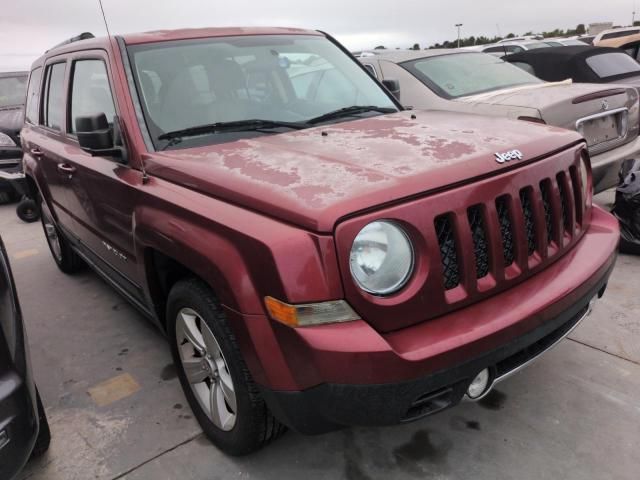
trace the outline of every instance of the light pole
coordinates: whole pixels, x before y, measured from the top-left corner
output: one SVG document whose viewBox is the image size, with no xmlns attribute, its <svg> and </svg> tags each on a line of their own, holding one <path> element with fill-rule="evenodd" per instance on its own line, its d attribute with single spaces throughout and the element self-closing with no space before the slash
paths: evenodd
<svg viewBox="0 0 640 480">
<path fill-rule="evenodd" d="M 460 24 L 455 24 L 455 26 L 457 29 L 458 35 L 457 44 L 457 48 L 460 48 L 460 30 L 463 25 L 462 23 L 458 23 Z"/>
</svg>

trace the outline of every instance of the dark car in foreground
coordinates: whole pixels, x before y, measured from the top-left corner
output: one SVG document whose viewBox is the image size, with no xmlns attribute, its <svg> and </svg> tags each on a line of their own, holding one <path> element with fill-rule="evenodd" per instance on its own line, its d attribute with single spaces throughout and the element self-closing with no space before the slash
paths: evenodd
<svg viewBox="0 0 640 480">
<path fill-rule="evenodd" d="M 20 307 L 8 259 L 4 245 L 0 238 L 0 480 L 11 480 L 22 468 L 30 457 L 42 454 L 49 448 L 50 432 L 43 406 L 32 376 L 28 346 Z"/>
<path fill-rule="evenodd" d="M 0 170 L 11 173 L 20 171 L 20 165 L 22 154 L 19 137 L 19 133 L 22 127 L 24 119 L 24 109 L 28 72 L 8 72 L 0 74 Z M 0 178 L 0 204 L 14 197 L 14 188 L 5 180 Z"/>
<path fill-rule="evenodd" d="M 392 425 L 413 421 L 458 404 L 465 396 L 476 400 L 560 341 L 588 314 L 592 302 L 603 294 L 615 261 L 619 230 L 615 218 L 592 203 L 592 178 L 587 143 L 575 132 L 540 124 L 460 113 L 407 111 L 334 38 L 317 31 L 274 28 L 219 28 L 152 32 L 74 41 L 50 50 L 33 64 L 31 77 L 43 93 L 40 111 L 28 118 L 22 131 L 25 171 L 42 201 L 42 221 L 53 258 L 62 272 L 73 273 L 87 263 L 166 333 L 185 395 L 207 437 L 227 453 L 247 454 L 281 434 L 284 425 L 305 433 L 320 433 L 353 425 Z"/>
</svg>

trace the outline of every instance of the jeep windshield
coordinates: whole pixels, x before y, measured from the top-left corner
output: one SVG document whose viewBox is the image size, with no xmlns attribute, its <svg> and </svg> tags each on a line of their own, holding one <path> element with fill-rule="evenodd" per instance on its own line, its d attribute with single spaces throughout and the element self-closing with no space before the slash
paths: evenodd
<svg viewBox="0 0 640 480">
<path fill-rule="evenodd" d="M 389 94 L 340 48 L 323 36 L 299 35 L 256 35 L 185 40 L 128 46 L 128 52 L 138 96 L 148 131 L 156 149 L 186 148 L 308 128 L 319 124 L 362 118 L 397 111 L 399 107 Z"/>
<path fill-rule="evenodd" d="M 15 106 L 20 106 L 25 103 L 27 79 L 27 75 L 5 76 L 0 73 L 0 108 Z"/>
<path fill-rule="evenodd" d="M 443 98 L 451 99 L 479 94 L 497 90 L 531 84 L 543 83 L 542 81 L 521 69 L 494 56 L 481 53 L 463 53 L 459 54 L 448 54 L 424 58 L 402 63 L 401 65 L 437 94 Z"/>
</svg>

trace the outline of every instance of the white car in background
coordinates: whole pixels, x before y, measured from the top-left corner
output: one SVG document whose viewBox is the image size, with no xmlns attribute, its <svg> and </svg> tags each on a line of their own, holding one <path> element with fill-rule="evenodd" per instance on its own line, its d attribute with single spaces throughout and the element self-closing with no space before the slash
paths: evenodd
<svg viewBox="0 0 640 480">
<path fill-rule="evenodd" d="M 516 42 L 518 41 L 505 42 L 482 46 L 476 50 L 485 53 L 500 57 L 515 53 L 520 53 L 524 51 L 557 46 L 563 46 L 563 44 L 554 40 L 537 40 L 533 41 L 524 41 Z"/>
<path fill-rule="evenodd" d="M 602 41 L 617 39 L 624 37 L 629 36 L 640 34 L 640 27 L 629 27 L 625 28 L 619 28 L 606 30 L 600 33 L 594 38 L 593 43 L 594 46 L 599 46 Z"/>
</svg>

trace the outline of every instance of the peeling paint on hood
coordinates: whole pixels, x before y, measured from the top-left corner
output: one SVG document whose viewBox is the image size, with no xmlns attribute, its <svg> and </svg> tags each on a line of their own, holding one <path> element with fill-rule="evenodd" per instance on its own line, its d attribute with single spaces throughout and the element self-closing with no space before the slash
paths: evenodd
<svg viewBox="0 0 640 480">
<path fill-rule="evenodd" d="M 150 154 L 144 163 L 149 174 L 270 215 L 315 231 L 330 232 L 340 218 L 352 213 L 500 171 L 513 165 L 500 165 L 495 160 L 495 153 L 519 149 L 527 161 L 563 148 L 581 139 L 577 134 L 557 128 L 491 117 L 442 112 L 404 112 L 371 118 L 221 144 Z"/>
</svg>

